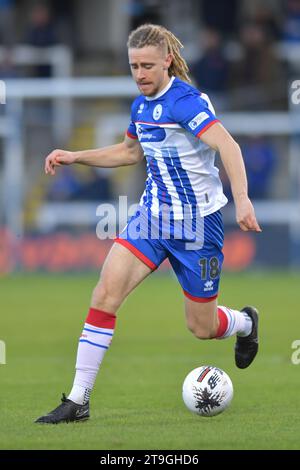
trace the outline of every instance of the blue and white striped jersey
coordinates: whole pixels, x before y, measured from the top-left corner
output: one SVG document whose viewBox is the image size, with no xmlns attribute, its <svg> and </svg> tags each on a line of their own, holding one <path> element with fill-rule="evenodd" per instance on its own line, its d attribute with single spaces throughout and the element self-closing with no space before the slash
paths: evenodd
<svg viewBox="0 0 300 470">
<path fill-rule="evenodd" d="M 224 206 L 227 202 L 219 176 L 219 171 L 214 165 L 215 151 L 199 139 L 202 133 L 217 121 L 213 107 L 207 95 L 200 93 L 197 89 L 177 78 L 172 77 L 167 87 L 154 97 L 146 97 L 142 95 L 135 99 L 132 106 L 131 122 L 126 135 L 134 139 L 138 139 L 143 149 L 147 162 L 147 174 L 146 187 L 140 201 L 141 205 L 148 207 L 153 215 L 159 216 L 161 205 L 168 205 L 175 219 L 179 219 L 196 216 L 196 212 L 202 216 L 209 215 Z"/>
</svg>

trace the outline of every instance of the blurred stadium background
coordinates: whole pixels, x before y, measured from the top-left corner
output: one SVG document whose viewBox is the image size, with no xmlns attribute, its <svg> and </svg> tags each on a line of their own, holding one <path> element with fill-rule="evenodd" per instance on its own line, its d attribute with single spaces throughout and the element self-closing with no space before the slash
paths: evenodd
<svg viewBox="0 0 300 470">
<path fill-rule="evenodd" d="M 300 268 L 300 161 L 299 157 L 300 107 L 291 100 L 293 81 L 300 78 L 300 0 L 267 0 L 263 1 L 229 0 L 89 0 L 61 1 L 1 0 L 0 5 L 0 80 L 4 81 L 6 90 L 6 104 L 0 104 L 0 273 L 42 271 L 56 272 L 94 270 L 99 268 L 111 242 L 98 240 L 95 235 L 97 205 L 110 201 L 117 206 L 119 195 L 127 195 L 130 202 L 138 202 L 145 179 L 144 165 L 113 170 L 92 169 L 79 166 L 61 169 L 55 178 L 46 177 L 43 172 L 44 158 L 53 149 L 58 147 L 74 150 L 106 145 L 121 140 L 129 122 L 131 100 L 137 95 L 137 90 L 129 75 L 126 46 L 127 35 L 131 29 L 144 22 L 158 22 L 171 29 L 185 45 L 184 56 L 189 64 L 194 83 L 211 96 L 218 116 L 241 145 L 248 173 L 250 194 L 254 202 L 259 220 L 264 230 L 260 236 L 241 233 L 235 225 L 232 204 L 224 210 L 227 233 L 225 249 L 226 269 L 236 271 L 252 268 Z M 225 193 L 231 198 L 227 180 L 223 174 Z"/>
<path fill-rule="evenodd" d="M 25 0 L 0 0 L 0 215 L 0 346 L 2 350 L 1 385 L 0 406 L 1 410 L 0 449 L 233 449 L 299 449 L 299 426 L 295 411 L 299 406 L 298 352 L 293 345 L 299 335 L 300 225 L 300 116 L 299 92 L 300 68 L 300 0 L 53 0 L 48 2 Z M 242 233 L 235 223 L 232 202 L 223 211 L 226 227 L 225 268 L 220 295 L 220 304 L 241 307 L 245 301 L 257 305 L 261 313 L 261 350 L 255 364 L 245 372 L 235 368 L 232 353 L 234 340 L 201 342 L 192 337 L 184 325 L 181 290 L 169 273 L 168 264 L 144 282 L 122 307 L 113 347 L 105 360 L 92 401 L 92 419 L 85 425 L 42 429 L 32 423 L 37 417 L 55 407 L 62 391 L 68 392 L 72 382 L 77 344 L 91 291 L 112 241 L 97 239 L 96 226 L 99 221 L 96 211 L 99 204 L 110 202 L 118 209 L 119 195 L 128 196 L 129 204 L 139 201 L 145 178 L 145 164 L 111 170 L 92 169 L 81 166 L 60 169 L 54 178 L 44 175 L 44 157 L 56 147 L 74 150 L 107 145 L 121 140 L 129 123 L 131 102 L 138 92 L 131 78 L 127 60 L 126 41 L 129 30 L 145 22 L 160 23 L 171 29 L 185 45 L 184 55 L 190 67 L 194 83 L 211 96 L 218 116 L 241 145 L 248 173 L 249 188 L 263 232 L 259 234 Z M 185 409 L 180 392 L 183 379 L 191 369 L 205 363 L 218 365 L 229 373 L 235 388 L 234 402 L 228 411 L 212 421 L 200 420 Z M 231 201 L 230 189 L 219 161 L 226 193 Z"/>
</svg>

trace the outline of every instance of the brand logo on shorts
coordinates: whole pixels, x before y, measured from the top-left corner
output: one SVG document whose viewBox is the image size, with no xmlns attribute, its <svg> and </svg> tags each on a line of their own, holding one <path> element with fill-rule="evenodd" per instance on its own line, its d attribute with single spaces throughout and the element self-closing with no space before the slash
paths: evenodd
<svg viewBox="0 0 300 470">
<path fill-rule="evenodd" d="M 207 281 L 206 281 L 204 285 L 204 291 L 209 291 L 213 290 L 213 281 L 211 280 Z"/>
<path fill-rule="evenodd" d="M 156 105 L 153 111 L 153 119 L 155 120 L 159 120 L 162 114 L 162 111 L 163 109 L 161 104 L 157 104 L 159 105 Z"/>
<path fill-rule="evenodd" d="M 205 112 L 201 112 L 193 118 L 188 124 L 189 127 L 193 130 L 197 128 L 202 122 L 209 118 L 209 115 Z"/>
</svg>

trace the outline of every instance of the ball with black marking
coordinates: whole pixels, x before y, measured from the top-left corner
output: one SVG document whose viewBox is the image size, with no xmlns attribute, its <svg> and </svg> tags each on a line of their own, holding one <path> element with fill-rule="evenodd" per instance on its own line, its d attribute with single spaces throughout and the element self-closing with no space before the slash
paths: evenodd
<svg viewBox="0 0 300 470">
<path fill-rule="evenodd" d="M 204 417 L 211 417 L 219 414 L 225 410 L 231 403 L 233 396 L 233 387 L 232 382 L 228 374 L 221 369 L 214 366 L 201 366 L 191 371 L 184 380 L 182 394 L 184 403 L 190 411 Z"/>
</svg>

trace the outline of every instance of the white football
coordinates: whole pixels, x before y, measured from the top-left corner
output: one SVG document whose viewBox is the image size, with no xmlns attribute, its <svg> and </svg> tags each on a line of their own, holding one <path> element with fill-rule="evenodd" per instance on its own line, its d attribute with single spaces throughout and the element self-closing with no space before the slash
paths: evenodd
<svg viewBox="0 0 300 470">
<path fill-rule="evenodd" d="M 212 366 L 201 366 L 191 371 L 186 377 L 183 384 L 182 396 L 185 404 L 189 410 L 199 415 L 206 417 L 211 417 L 219 414 L 225 410 L 229 405 L 233 397 L 233 386 L 230 378 L 222 369 Z"/>
</svg>

